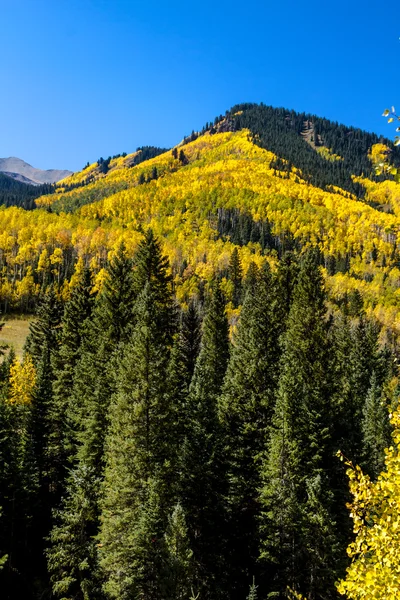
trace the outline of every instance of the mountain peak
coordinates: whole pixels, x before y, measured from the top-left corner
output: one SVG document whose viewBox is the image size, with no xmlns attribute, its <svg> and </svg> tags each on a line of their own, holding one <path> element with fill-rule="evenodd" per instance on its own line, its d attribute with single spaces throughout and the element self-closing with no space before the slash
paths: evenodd
<svg viewBox="0 0 400 600">
<path fill-rule="evenodd" d="M 9 157 L 7 158 L 0 158 L 0 172 L 1 172 L 19 181 L 33 185 L 38 185 L 46 183 L 54 183 L 72 174 L 72 172 L 67 170 L 59 170 L 55 169 L 43 170 L 35 168 L 18 157 Z"/>
</svg>

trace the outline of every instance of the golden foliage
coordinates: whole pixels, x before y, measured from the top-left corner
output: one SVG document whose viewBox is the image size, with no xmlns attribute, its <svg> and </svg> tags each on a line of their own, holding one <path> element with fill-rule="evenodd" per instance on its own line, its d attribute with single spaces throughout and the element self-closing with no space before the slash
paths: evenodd
<svg viewBox="0 0 400 600">
<path fill-rule="evenodd" d="M 385 469 L 374 484 L 360 469 L 347 462 L 350 487 L 353 498 L 350 508 L 353 521 L 353 530 L 356 535 L 355 541 L 348 547 L 348 553 L 352 560 L 345 579 L 339 583 L 338 589 L 340 593 L 353 600 L 380 598 L 387 600 L 397 600 L 400 596 L 400 411 L 398 408 L 392 416 L 393 434 L 393 444 L 386 452 Z"/>
<path fill-rule="evenodd" d="M 390 328 L 400 329 L 399 285 L 396 262 L 393 256 L 399 234 L 400 186 L 394 182 L 375 183 L 365 179 L 358 179 L 367 189 L 367 204 L 335 186 L 329 192 L 305 183 L 299 170 L 294 168 L 288 173 L 277 173 L 270 163 L 277 157 L 252 143 L 249 131 L 233 132 L 204 135 L 182 147 L 186 158 L 184 163 L 168 152 L 131 168 L 134 155 L 112 159 L 107 174 L 100 173 L 95 164 L 59 183 L 56 194 L 38 199 L 38 206 L 61 205 L 67 207 L 92 201 L 74 212 L 57 214 L 43 209 L 28 212 L 14 207 L 0 210 L 0 296 L 13 304 L 20 302 L 18 284 L 28 276 L 28 267 L 43 283 L 50 277 L 61 284 L 66 274 L 72 272 L 77 261 L 91 268 L 99 289 L 107 261 L 124 240 L 129 254 L 133 254 L 142 236 L 141 230 L 151 226 L 163 242 L 163 250 L 169 259 L 179 300 L 185 302 L 195 293 L 201 278 L 210 279 L 216 270 L 223 271 L 227 268 L 234 244 L 218 234 L 218 210 L 233 209 L 247 213 L 256 221 L 269 220 L 274 236 L 291 235 L 304 246 L 317 244 L 326 255 L 351 257 L 350 272 L 326 278 L 332 294 L 340 295 L 346 290 L 357 288 L 365 295 L 366 308 Z M 274 251 L 265 253 L 257 242 L 239 248 L 244 273 L 252 260 L 260 265 L 266 260 L 275 263 Z M 70 189 L 66 185 L 82 183 L 92 177 L 90 184 Z M 150 180 L 153 167 L 157 168 L 158 178 Z M 377 156 L 382 149 L 373 147 L 370 156 Z M 182 273 L 180 268 L 184 259 L 189 267 Z M 147 182 L 139 185 L 141 174 Z"/>
<path fill-rule="evenodd" d="M 31 403 L 33 391 L 36 383 L 36 371 L 30 356 L 26 355 L 22 363 L 16 358 L 10 368 L 10 379 L 9 402 L 13 404 L 18 404 L 25 405 Z"/>
</svg>

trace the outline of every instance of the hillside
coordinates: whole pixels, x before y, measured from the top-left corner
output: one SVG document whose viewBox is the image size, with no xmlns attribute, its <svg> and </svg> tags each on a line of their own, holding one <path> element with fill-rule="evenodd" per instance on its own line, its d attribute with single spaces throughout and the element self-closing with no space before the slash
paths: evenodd
<svg viewBox="0 0 400 600">
<path fill-rule="evenodd" d="M 377 179 L 368 155 L 372 146 L 381 140 L 376 136 L 310 116 L 262 106 L 241 105 L 216 120 L 172 150 L 139 163 L 136 153 L 108 159 L 105 169 L 99 162 L 58 183 L 54 194 L 43 196 L 35 202 L 39 209 L 29 213 L 17 208 L 0 210 L 0 265 L 3 269 L 1 308 L 29 309 L 43 286 L 53 280 L 61 284 L 72 276 L 77 260 L 92 267 L 99 286 L 107 260 L 123 239 L 132 254 L 145 228 L 150 226 L 163 241 L 163 250 L 169 258 L 179 300 L 185 302 L 200 292 L 204 283 L 218 273 L 224 278 L 233 248 L 238 245 L 245 271 L 251 262 L 275 264 L 285 251 L 315 245 L 320 246 L 333 308 L 345 302 L 348 294 L 358 291 L 362 294 L 367 311 L 374 314 L 386 326 L 387 332 L 398 331 L 400 261 L 397 244 L 399 229 L 399 184 Z M 311 124 L 319 138 L 313 145 L 303 131 Z M 398 150 L 392 149 L 392 160 L 398 161 Z"/>
<path fill-rule="evenodd" d="M 16 179 L 8 174 L 0 173 L 0 205 L 7 207 L 12 206 L 18 206 L 30 211 L 35 208 L 35 199 L 45 194 L 50 194 L 53 190 L 52 184 L 33 185 L 23 181 L 24 177 L 20 176 L 20 179 Z"/>
<path fill-rule="evenodd" d="M 30 211 L 18 206 L 0 208 L 0 311 L 6 314 L 0 333 L 0 587 L 7 600 L 55 598 L 133 600 L 297 598 L 336 600 L 343 591 L 358 600 L 373 586 L 373 597 L 398 598 L 398 514 L 399 412 L 400 256 L 398 247 L 400 187 L 395 181 L 374 175 L 382 156 L 396 163 L 399 153 L 374 135 L 333 124 L 322 125 L 316 117 L 243 104 L 166 151 L 152 147 L 98 161 L 49 188 Z M 389 546 L 391 563 L 378 570 Z"/>
<path fill-rule="evenodd" d="M 38 185 L 48 183 L 54 183 L 72 174 L 72 172 L 67 170 L 55 170 L 57 169 L 44 170 L 38 169 L 33 167 L 21 159 L 14 157 L 10 157 L 8 158 L 0 158 L 0 171 L 7 174 L 15 179 L 24 183 L 28 183 L 34 185 Z"/>
</svg>

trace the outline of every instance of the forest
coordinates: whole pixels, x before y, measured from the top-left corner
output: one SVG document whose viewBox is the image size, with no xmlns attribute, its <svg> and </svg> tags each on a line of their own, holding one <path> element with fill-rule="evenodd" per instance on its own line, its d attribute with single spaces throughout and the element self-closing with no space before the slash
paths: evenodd
<svg viewBox="0 0 400 600">
<path fill-rule="evenodd" d="M 389 461 L 386 449 L 397 430 L 389 415 L 396 411 L 399 394 L 397 356 L 393 349 L 379 342 L 380 327 L 377 321 L 366 317 L 361 296 L 355 292 L 335 312 L 329 307 L 318 247 L 284 253 L 276 265 L 250 263 L 245 273 L 237 247 L 230 255 L 227 277 L 232 289 L 231 304 L 242 309 L 235 327 L 228 325 L 227 301 L 219 275 L 213 278 L 186 306 L 177 301 L 169 264 L 152 229 L 146 229 L 132 259 L 122 243 L 106 267 L 102 289 L 96 292 L 91 270 L 85 267 L 74 279 L 69 299 L 63 304 L 51 284 L 41 300 L 27 340 L 22 363 L 3 348 L 0 396 L 0 539 L 2 597 L 8 600 L 50 598 L 74 600 L 102 599 L 187 600 L 294 598 L 333 599 L 348 591 L 348 598 L 363 598 L 364 581 L 370 582 L 371 571 L 357 569 L 366 557 L 373 562 L 373 541 L 366 552 L 364 524 L 380 516 L 380 495 L 372 493 Z M 346 581 L 347 547 L 354 542 L 353 525 L 347 505 L 354 497 L 354 528 L 361 540 Z M 370 497 L 372 516 L 364 517 Z M 392 470 L 396 464 L 396 451 L 392 448 Z M 345 463 L 351 476 L 351 493 Z"/>
<path fill-rule="evenodd" d="M 54 193 L 37 198 L 35 210 L 27 211 L 18 207 L 0 208 L 0 308 L 3 313 L 32 313 L 48 285 L 54 283 L 60 298 L 67 300 L 71 278 L 83 267 L 91 268 L 97 289 L 101 288 L 107 262 L 123 241 L 131 258 L 146 227 L 151 227 L 159 237 L 170 265 L 178 301 L 186 305 L 217 272 L 228 297 L 232 294 L 226 274 L 231 253 L 237 244 L 245 273 L 253 260 L 258 266 L 267 261 L 272 267 L 285 251 L 314 246 L 319 247 L 330 301 L 340 305 L 350 293 L 358 292 L 362 295 L 365 311 L 383 325 L 382 335 L 390 337 L 398 335 L 400 259 L 397 243 L 399 205 L 398 184 L 389 178 L 358 176 L 353 179 L 364 189 L 364 199 L 338 187 L 323 189 L 308 182 L 301 170 L 269 151 L 259 146 L 249 130 L 217 132 L 215 127 L 230 128 L 230 120 L 224 120 L 192 141 L 133 166 L 137 154 L 115 157 L 110 160 L 107 173 L 101 173 L 97 162 L 57 185 Z M 373 145 L 366 158 L 372 170 L 375 158 L 385 146 L 379 143 Z M 334 164 L 321 155 L 320 159 L 329 165 Z M 306 148 L 315 153 L 308 143 L 301 139 Z"/>
<path fill-rule="evenodd" d="M 392 174 L 400 163 L 400 149 L 379 136 L 311 115 L 245 103 L 232 108 L 169 150 L 152 146 L 100 159 L 53 186 L 27 186 L 0 174 L 0 310 L 5 320 L 11 315 L 32 319 L 22 357 L 3 344 L 0 348 L 0 596 L 6 600 L 314 600 L 399 598 L 400 468 L 399 354 L 400 310 L 399 184 Z"/>
<path fill-rule="evenodd" d="M 51 194 L 54 188 L 53 184 L 32 185 L 20 182 L 11 177 L 0 172 L 0 205 L 4 205 L 5 207 L 14 206 L 18 206 L 23 208 L 26 210 L 32 210 L 36 208 L 35 199 L 47 194 Z"/>
</svg>

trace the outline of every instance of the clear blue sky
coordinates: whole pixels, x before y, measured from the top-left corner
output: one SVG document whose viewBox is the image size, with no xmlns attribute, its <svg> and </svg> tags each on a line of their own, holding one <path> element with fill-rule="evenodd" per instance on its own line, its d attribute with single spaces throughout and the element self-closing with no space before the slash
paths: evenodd
<svg viewBox="0 0 400 600">
<path fill-rule="evenodd" d="M 172 146 L 187 134 L 238 102 L 253 101 L 307 111 L 352 125 L 393 136 L 393 130 L 380 115 L 385 107 L 400 102 L 400 22 L 393 4 L 372 0 L 279 0 L 215 1 L 171 0 L 0 0 L 0 157 L 17 156 L 40 168 L 60 168 L 79 169 L 87 162 L 116 153 L 134 151 L 138 145 Z"/>
</svg>

